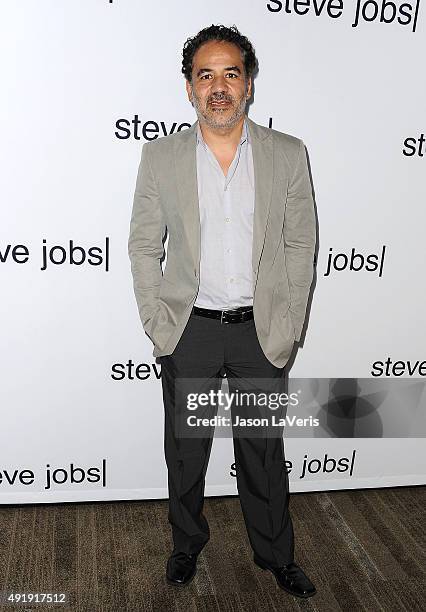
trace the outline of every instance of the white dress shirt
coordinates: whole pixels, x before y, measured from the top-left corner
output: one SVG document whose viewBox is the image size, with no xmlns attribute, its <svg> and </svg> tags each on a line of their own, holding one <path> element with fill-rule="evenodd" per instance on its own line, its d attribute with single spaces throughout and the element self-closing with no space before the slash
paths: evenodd
<svg viewBox="0 0 426 612">
<path fill-rule="evenodd" d="M 244 121 L 241 138 L 234 158 L 225 177 L 218 161 L 204 140 L 199 123 L 197 127 L 197 146 L 196 151 L 199 206 L 201 231 L 200 286 L 194 305 L 204 308 L 223 310 L 253 305 L 252 250 L 253 223 L 255 191 L 252 149 L 246 121 Z"/>
</svg>

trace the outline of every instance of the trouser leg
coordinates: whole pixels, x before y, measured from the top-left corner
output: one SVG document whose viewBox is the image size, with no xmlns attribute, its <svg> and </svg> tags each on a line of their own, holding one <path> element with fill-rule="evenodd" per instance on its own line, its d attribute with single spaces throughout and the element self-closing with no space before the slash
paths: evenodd
<svg viewBox="0 0 426 612">
<path fill-rule="evenodd" d="M 280 566 L 292 562 L 294 558 L 294 539 L 292 523 L 289 511 L 289 491 L 288 474 L 286 469 L 282 431 L 279 438 L 276 429 L 265 428 L 262 433 L 263 437 L 244 437 L 244 428 L 239 428 L 233 438 L 238 492 L 249 540 L 254 552 L 262 559 L 274 566 Z M 259 344 L 253 320 L 244 323 L 228 326 L 226 341 L 225 366 L 230 392 L 249 390 L 275 389 L 282 392 L 284 388 L 284 368 L 277 368 L 267 360 Z M 233 422 L 236 415 L 244 416 L 245 408 L 232 405 Z M 255 381 L 262 378 L 273 383 L 264 385 L 262 381 Z M 285 410 L 275 412 L 277 416 L 285 416 Z"/>
<path fill-rule="evenodd" d="M 163 398 L 165 411 L 164 448 L 168 473 L 169 507 L 168 519 L 172 527 L 174 550 L 188 553 L 199 553 L 209 539 L 210 535 L 208 523 L 203 513 L 205 478 L 209 460 L 214 432 L 214 428 L 202 428 L 196 435 L 201 437 L 182 437 L 182 431 L 177 430 L 178 423 L 189 414 L 184 397 L 186 391 L 207 393 L 211 390 L 216 391 L 221 387 L 222 379 L 219 374 L 223 358 L 223 349 L 215 320 L 192 315 L 172 355 L 161 357 Z M 212 417 L 217 411 L 208 405 L 203 413 L 203 417 Z M 183 380 L 196 379 L 193 383 L 179 384 Z"/>
</svg>

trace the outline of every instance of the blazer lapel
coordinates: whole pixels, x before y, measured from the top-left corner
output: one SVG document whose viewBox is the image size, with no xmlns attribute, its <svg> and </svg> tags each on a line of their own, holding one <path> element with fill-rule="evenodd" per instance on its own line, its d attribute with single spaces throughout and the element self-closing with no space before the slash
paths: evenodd
<svg viewBox="0 0 426 612">
<path fill-rule="evenodd" d="M 181 138 L 174 139 L 175 147 L 175 160 L 176 182 L 180 208 L 183 224 L 183 231 L 185 234 L 192 254 L 194 267 L 198 270 L 198 266 L 200 258 L 200 221 L 197 176 L 196 149 L 197 121 L 189 128 L 181 132 Z"/>
<path fill-rule="evenodd" d="M 253 225 L 252 260 L 253 272 L 253 293 L 256 287 L 259 263 L 265 241 L 267 224 L 272 196 L 273 178 L 273 141 L 269 130 L 257 124 L 247 117 L 248 128 L 251 138 L 255 183 L 255 199 Z"/>
<path fill-rule="evenodd" d="M 188 129 L 183 131 L 180 138 L 174 139 L 175 147 L 175 160 L 176 180 L 180 211 L 183 221 L 183 228 L 192 253 L 194 266 L 197 270 L 200 258 L 200 223 L 196 160 L 196 133 L 198 120 Z M 263 248 L 272 195 L 273 179 L 273 143 L 270 131 L 254 122 L 247 117 L 247 121 L 252 147 L 255 184 L 255 199 L 253 225 L 252 258 L 254 290 L 257 280 L 259 263 Z"/>
</svg>

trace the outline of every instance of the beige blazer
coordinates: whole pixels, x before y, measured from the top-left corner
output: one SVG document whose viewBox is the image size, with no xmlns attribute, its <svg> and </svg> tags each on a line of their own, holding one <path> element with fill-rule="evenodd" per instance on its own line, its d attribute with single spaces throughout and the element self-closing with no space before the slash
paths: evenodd
<svg viewBox="0 0 426 612">
<path fill-rule="evenodd" d="M 143 328 L 154 344 L 153 357 L 164 356 L 173 352 L 187 323 L 198 292 L 200 271 L 200 226 L 196 163 L 196 121 L 190 128 L 168 136 L 144 143 L 136 183 L 128 244 L 134 290 Z M 305 148 L 302 139 L 258 125 L 247 117 L 252 146 L 255 180 L 255 201 L 252 252 L 254 322 L 260 345 L 267 358 L 277 367 L 283 367 L 289 359 L 295 340 L 299 340 L 304 322 L 309 292 L 312 281 L 316 233 L 316 222 Z M 164 275 L 159 261 L 164 257 L 164 236 L 167 229 L 169 238 Z"/>
</svg>

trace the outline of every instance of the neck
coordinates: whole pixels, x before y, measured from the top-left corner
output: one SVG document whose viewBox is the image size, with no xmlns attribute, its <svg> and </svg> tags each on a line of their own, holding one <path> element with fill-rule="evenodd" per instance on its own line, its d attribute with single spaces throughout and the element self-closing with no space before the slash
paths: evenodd
<svg viewBox="0 0 426 612">
<path fill-rule="evenodd" d="M 236 125 L 231 128 L 211 128 L 204 122 L 199 122 L 203 138 L 207 144 L 221 146 L 235 146 L 240 142 L 245 118 L 245 113 L 240 119 Z"/>
</svg>

